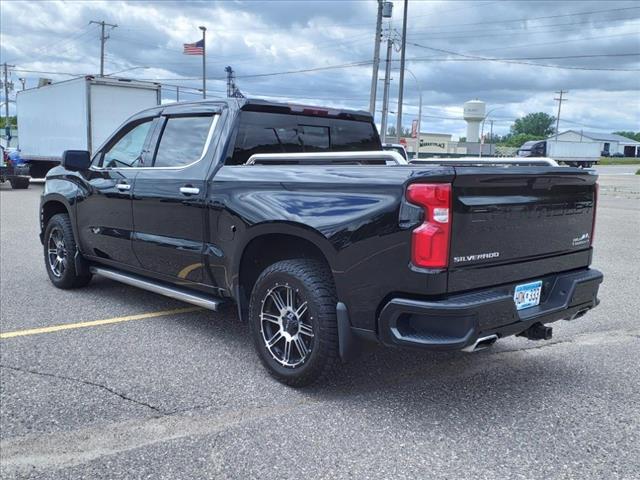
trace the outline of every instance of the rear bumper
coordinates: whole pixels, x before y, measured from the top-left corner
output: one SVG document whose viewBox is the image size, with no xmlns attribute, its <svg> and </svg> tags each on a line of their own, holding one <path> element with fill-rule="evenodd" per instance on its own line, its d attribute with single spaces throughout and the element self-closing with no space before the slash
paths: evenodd
<svg viewBox="0 0 640 480">
<path fill-rule="evenodd" d="M 432 301 L 398 298 L 391 299 L 381 311 L 378 320 L 379 339 L 386 345 L 406 346 L 434 350 L 459 350 L 474 344 L 478 338 L 494 335 L 501 337 L 518 334 L 538 322 L 544 324 L 563 319 L 571 319 L 579 317 L 598 304 L 597 294 L 599 286 L 603 279 L 602 273 L 593 269 L 585 269 L 530 280 L 543 280 L 540 306 L 517 311 L 513 299 L 515 285 L 528 282 L 524 281 L 492 289 L 452 296 L 444 300 Z"/>
</svg>

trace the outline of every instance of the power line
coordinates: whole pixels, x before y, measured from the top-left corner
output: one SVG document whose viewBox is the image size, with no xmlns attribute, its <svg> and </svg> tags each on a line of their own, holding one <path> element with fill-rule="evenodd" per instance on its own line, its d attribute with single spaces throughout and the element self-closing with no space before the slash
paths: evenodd
<svg viewBox="0 0 640 480">
<path fill-rule="evenodd" d="M 472 55 L 452 51 L 444 49 L 436 48 L 410 42 L 411 45 L 430 50 L 458 56 L 476 61 L 487 61 L 528 65 L 540 67 L 551 68 L 575 70 L 598 71 L 640 71 L 637 69 L 608 68 L 600 68 L 546 64 L 530 62 L 524 60 L 547 59 L 558 59 L 581 58 L 629 56 L 636 56 L 640 54 L 636 53 L 612 54 L 606 54 L 583 56 L 563 56 L 547 57 L 495 58 Z M 442 59 L 426 58 L 421 61 L 442 61 Z"/>
<path fill-rule="evenodd" d="M 51 49 L 60 47 L 69 43 L 77 40 L 83 36 L 91 32 L 91 25 L 87 25 L 79 31 L 72 34 L 64 37 L 56 42 L 42 46 L 33 50 L 28 51 L 31 57 L 34 53 L 41 53 L 39 54 L 47 53 Z M 66 49 L 62 51 L 68 51 Z"/>
<path fill-rule="evenodd" d="M 576 12 L 565 14 L 550 15 L 537 17 L 528 17 L 504 20 L 489 20 L 477 22 L 452 24 L 446 25 L 434 25 L 428 27 L 430 28 L 441 28 L 463 26 L 488 25 L 492 25 L 505 23 L 522 22 L 529 22 L 539 20 L 585 15 L 600 13 L 606 13 L 631 10 L 640 9 L 640 6 L 635 6 L 631 7 L 626 7 L 611 9 L 606 9 L 580 12 Z M 446 31 L 441 33 L 447 33 Z"/>
<path fill-rule="evenodd" d="M 548 33 L 563 32 L 574 30 L 582 30 L 584 27 L 579 27 L 567 28 L 573 25 L 579 25 L 605 23 L 608 24 L 605 28 L 610 26 L 613 21 L 629 22 L 629 20 L 636 20 L 640 17 L 633 17 L 631 18 L 592 20 L 586 20 L 575 22 L 543 25 L 537 26 L 527 26 L 514 28 L 508 31 L 499 30 L 503 33 L 485 33 L 487 29 L 481 29 L 463 30 L 455 32 L 436 32 L 421 34 L 411 33 L 410 38 L 428 38 L 432 40 L 444 40 L 474 38 L 499 37 L 517 35 L 535 35 Z M 452 35 L 452 34 L 460 33 L 464 35 Z M 548 28 L 550 27 L 564 27 L 562 28 Z"/>
<path fill-rule="evenodd" d="M 587 41 L 598 39 L 618 37 L 635 36 L 639 35 L 636 32 L 632 33 L 626 33 L 606 35 L 587 37 L 577 38 L 579 39 L 562 40 L 550 42 L 530 43 L 513 45 L 505 47 L 492 48 L 488 49 L 483 49 L 471 50 L 470 52 L 476 53 L 479 52 L 484 52 L 502 50 L 506 50 L 524 47 L 532 47 L 550 45 L 554 45 Z"/>
</svg>

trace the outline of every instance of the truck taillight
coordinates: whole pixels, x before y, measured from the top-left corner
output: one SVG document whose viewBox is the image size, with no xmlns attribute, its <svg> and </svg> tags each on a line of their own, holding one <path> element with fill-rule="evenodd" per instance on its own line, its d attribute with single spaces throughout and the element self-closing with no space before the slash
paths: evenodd
<svg viewBox="0 0 640 480">
<path fill-rule="evenodd" d="M 412 261 L 414 265 L 427 268 L 444 268 L 448 266 L 451 223 L 451 184 L 411 184 L 407 190 L 407 199 L 412 203 L 422 206 L 424 210 L 424 222 L 414 230 L 412 236 Z"/>
<path fill-rule="evenodd" d="M 594 188 L 593 214 L 592 227 L 590 239 L 590 246 L 593 246 L 595 231 L 596 225 L 597 209 L 597 205 L 599 189 L 599 185 L 596 181 Z"/>
</svg>

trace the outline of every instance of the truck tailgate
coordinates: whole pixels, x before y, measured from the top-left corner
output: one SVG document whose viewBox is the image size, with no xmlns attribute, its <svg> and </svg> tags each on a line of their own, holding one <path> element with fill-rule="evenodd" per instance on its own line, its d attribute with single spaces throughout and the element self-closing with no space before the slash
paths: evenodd
<svg viewBox="0 0 640 480">
<path fill-rule="evenodd" d="M 453 207 L 448 291 L 452 292 L 515 281 L 565 270 L 586 267 L 590 260 L 596 196 L 596 175 L 576 168 L 550 167 L 527 167 L 511 166 L 506 168 L 496 167 L 456 167 L 456 175 L 453 185 Z"/>
</svg>

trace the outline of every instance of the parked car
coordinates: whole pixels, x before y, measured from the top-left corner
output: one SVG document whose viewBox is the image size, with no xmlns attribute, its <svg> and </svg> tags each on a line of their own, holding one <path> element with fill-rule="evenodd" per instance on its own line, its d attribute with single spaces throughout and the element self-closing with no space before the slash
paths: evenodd
<svg viewBox="0 0 640 480">
<path fill-rule="evenodd" d="M 0 183 L 10 182 L 12 189 L 27 189 L 30 183 L 28 166 L 20 163 L 14 153 L 10 154 L 8 150 L 1 146 L 0 147 Z M 14 159 L 11 158 L 13 155 Z"/>
<path fill-rule="evenodd" d="M 617 152 L 610 155 L 613 158 L 624 158 L 625 156 L 624 154 L 620 152 Z"/>
<path fill-rule="evenodd" d="M 40 221 L 46 271 L 52 283 L 59 288 L 83 287 L 97 274 L 214 310 L 224 303 L 236 304 L 240 320 L 247 321 L 260 360 L 275 378 L 292 386 L 306 385 L 330 375 L 340 360 L 352 359 L 363 341 L 430 350 L 480 350 L 509 335 L 520 335 L 534 340 L 551 338 L 551 321 L 579 318 L 598 304 L 597 293 L 603 274 L 590 268 L 597 187 L 594 173 L 575 168 L 557 168 L 540 161 L 533 166 L 459 165 L 448 159 L 444 165 L 409 165 L 395 152 L 383 151 L 373 119 L 367 112 L 301 106 L 243 99 L 165 105 L 131 116 L 91 157 L 87 151 L 65 151 L 61 165 L 49 171 L 41 201 Z"/>
</svg>

